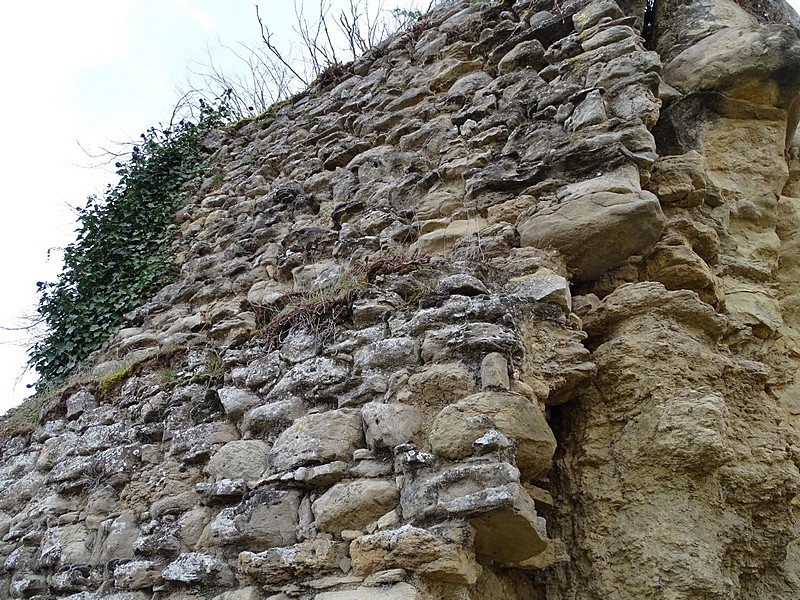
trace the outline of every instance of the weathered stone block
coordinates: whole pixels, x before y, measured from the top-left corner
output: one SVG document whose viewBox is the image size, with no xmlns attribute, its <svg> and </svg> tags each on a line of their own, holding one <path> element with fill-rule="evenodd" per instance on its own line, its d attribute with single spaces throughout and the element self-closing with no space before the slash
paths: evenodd
<svg viewBox="0 0 800 600">
<path fill-rule="evenodd" d="M 370 448 L 392 448 L 397 445 L 406 443 L 419 431 L 422 421 L 421 411 L 415 406 L 403 404 L 386 404 L 375 402 L 369 402 L 362 407 L 362 416 L 365 426 L 366 441 Z"/>
<path fill-rule="evenodd" d="M 433 451 L 447 458 L 460 459 L 473 454 L 473 442 L 494 428 L 516 443 L 516 465 L 526 477 L 533 478 L 543 475 L 549 468 L 556 446 L 555 438 L 539 408 L 523 397 L 507 392 L 492 391 L 475 394 L 443 409 L 434 421 L 429 437 Z"/>
<path fill-rule="evenodd" d="M 298 513 L 302 496 L 301 492 L 269 489 L 262 489 L 254 492 L 237 506 L 222 510 L 210 525 L 211 541 L 224 545 L 240 544 L 254 551 L 259 551 L 273 547 L 291 545 L 297 541 L 296 530 L 299 520 Z"/>
<path fill-rule="evenodd" d="M 162 581 L 162 572 L 165 567 L 162 563 L 154 561 L 142 560 L 133 560 L 135 561 L 125 562 L 118 565 L 113 569 L 114 584 L 118 589 L 127 590 L 149 589 L 158 584 Z"/>
<path fill-rule="evenodd" d="M 162 576 L 164 580 L 186 584 L 195 584 L 201 582 L 211 582 L 230 583 L 232 574 L 228 566 L 212 555 L 198 552 L 191 552 L 182 554 L 163 569 Z"/>
<path fill-rule="evenodd" d="M 244 413 L 253 408 L 261 405 L 265 402 L 260 397 L 248 390 L 234 387 L 222 387 L 218 392 L 220 400 L 229 418 L 235 421 L 239 419 Z"/>
<path fill-rule="evenodd" d="M 521 245 L 546 249 L 551 248 L 557 250 L 563 255 L 575 280 L 580 281 L 593 279 L 608 270 L 621 264 L 630 256 L 647 248 L 656 242 L 663 232 L 665 221 L 658 199 L 651 193 L 642 191 L 637 194 L 622 194 L 610 192 L 597 192 L 560 204 L 544 207 L 535 214 L 518 223 Z"/>
<path fill-rule="evenodd" d="M 270 451 L 269 445 L 259 440 L 235 440 L 224 445 L 212 456 L 205 468 L 206 472 L 216 480 L 229 479 L 258 480 L 267 468 Z"/>
<path fill-rule="evenodd" d="M 346 555 L 347 545 L 342 542 L 336 542 L 326 539 L 318 538 L 312 541 L 306 541 L 286 547 L 272 548 L 260 553 L 246 551 L 239 554 L 238 563 L 238 574 L 247 581 L 271 584 L 285 582 L 293 578 L 310 574 L 319 575 L 338 570 L 341 559 Z"/>
<path fill-rule="evenodd" d="M 421 600 L 424 598 L 418 590 L 408 583 L 401 582 L 387 587 L 383 586 L 377 587 L 361 586 L 353 590 L 340 591 L 334 592 L 323 592 L 315 596 L 314 600 Z"/>
<path fill-rule="evenodd" d="M 354 450 L 363 445 L 363 434 L 360 410 L 350 409 L 339 409 L 322 413 L 312 414 L 301 418 L 278 436 L 272 449 L 272 466 L 278 470 L 286 470 L 310 464 L 350 459 Z"/>
<path fill-rule="evenodd" d="M 317 527 L 322 530 L 337 533 L 345 529 L 362 530 L 370 523 L 394 508 L 400 499 L 395 481 L 387 481 L 366 479 L 336 484 L 316 500 L 312 505 Z"/>
<path fill-rule="evenodd" d="M 433 526 L 430 530 L 406 525 L 394 530 L 388 530 L 358 538 L 351 543 L 350 552 L 354 571 L 364 575 L 387 569 L 400 568 L 420 574 L 435 580 L 466 585 L 474 584 L 482 570 L 475 560 L 472 547 L 474 533 L 471 527 L 462 521 Z"/>
</svg>

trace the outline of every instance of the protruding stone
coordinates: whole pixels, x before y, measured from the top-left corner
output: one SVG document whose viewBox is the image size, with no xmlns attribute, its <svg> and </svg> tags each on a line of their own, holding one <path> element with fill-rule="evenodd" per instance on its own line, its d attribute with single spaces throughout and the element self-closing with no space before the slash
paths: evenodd
<svg viewBox="0 0 800 600">
<path fill-rule="evenodd" d="M 270 449 L 266 443 L 260 440 L 236 440 L 226 444 L 213 455 L 204 469 L 216 480 L 229 479 L 256 480 L 260 478 L 267 468 Z"/>
<path fill-rule="evenodd" d="M 239 553 L 239 574 L 247 581 L 271 584 L 281 583 L 299 577 L 311 574 L 318 576 L 338 570 L 341 559 L 346 555 L 347 545 L 343 543 L 321 538 L 310 541 L 306 541 L 286 547 L 272 548 L 260 553 L 247 551 Z"/>
<path fill-rule="evenodd" d="M 555 438 L 539 408 L 523 397 L 507 392 L 489 391 L 473 395 L 443 409 L 435 418 L 429 437 L 433 451 L 447 458 L 460 459 L 473 454 L 473 443 L 494 428 L 516 443 L 516 465 L 529 478 L 536 478 L 549 470 L 551 460 L 556 448 Z"/>
<path fill-rule="evenodd" d="M 395 403 L 389 404 L 371 402 L 362 406 L 362 417 L 364 421 L 366 440 L 370 448 L 392 448 L 400 444 L 407 443 L 420 429 L 422 422 L 422 412 L 415 406 Z"/>
<path fill-rule="evenodd" d="M 437 294 L 475 296 L 483 294 L 489 294 L 485 284 L 475 277 L 467 274 L 455 274 L 444 278 L 438 282 L 436 289 Z"/>
<path fill-rule="evenodd" d="M 486 355 L 481 364 L 481 382 L 482 390 L 509 390 L 510 385 L 507 360 L 502 354 L 494 352 Z"/>
<path fill-rule="evenodd" d="M 80 390 L 68 398 L 66 402 L 67 408 L 66 418 L 69 420 L 75 419 L 79 417 L 86 411 L 97 407 L 98 405 L 94 396 L 87 390 Z"/>
<path fill-rule="evenodd" d="M 228 567 L 209 554 L 194 552 L 182 553 L 161 572 L 164 580 L 188 584 L 217 579 L 222 575 L 224 579 L 233 579 Z"/>
<path fill-rule="evenodd" d="M 466 585 L 471 585 L 475 583 L 482 570 L 472 553 L 473 529 L 465 523 L 454 522 L 432 527 L 431 530 L 405 525 L 397 529 L 383 531 L 356 539 L 351 543 L 350 552 L 355 572 L 365 575 L 389 569 L 399 568 L 418 573 L 435 580 Z"/>
<path fill-rule="evenodd" d="M 354 358 L 354 368 L 363 371 L 381 369 L 387 369 L 396 370 L 405 366 L 415 365 L 419 363 L 419 346 L 413 338 L 407 337 L 398 337 L 379 340 L 368 345 L 358 351 Z"/>
<path fill-rule="evenodd" d="M 354 450 L 362 445 L 363 437 L 361 411 L 352 409 L 341 409 L 308 415 L 299 419 L 290 427 L 278 436 L 272 448 L 272 463 L 277 470 L 284 470 L 315 463 L 322 463 L 337 460 L 349 460 Z"/>
<path fill-rule="evenodd" d="M 145 560 L 134 560 L 136 561 L 124 562 L 116 566 L 113 571 L 114 580 L 114 584 L 118 589 L 125 590 L 151 589 L 162 581 L 162 570 L 165 568 L 163 564 L 155 561 Z"/>
<path fill-rule="evenodd" d="M 361 586 L 353 590 L 329 592 L 323 592 L 316 595 L 314 600 L 423 600 L 424 597 L 418 590 L 408 583 L 401 582 L 390 586 L 380 585 L 380 587 L 366 586 Z"/>
<path fill-rule="evenodd" d="M 344 529 L 363 529 L 371 522 L 383 515 L 395 506 L 400 499 L 396 484 L 392 481 L 372 480 L 367 479 L 336 484 L 316 500 L 311 506 L 315 515 L 317 527 L 322 530 L 337 533 Z"/>
<path fill-rule="evenodd" d="M 582 281 L 594 279 L 606 271 L 623 263 L 628 257 L 649 247 L 657 241 L 663 232 L 665 221 L 658 199 L 649 192 L 642 191 L 637 194 L 622 194 L 610 192 L 597 192 L 562 203 L 546 206 L 518 224 L 521 245 L 557 249 L 564 257 L 575 280 Z"/>
<path fill-rule="evenodd" d="M 625 15 L 615 1 L 611 0 L 597 0 L 590 3 L 584 8 L 572 16 L 573 23 L 577 32 L 580 33 L 599 23 L 602 18 L 607 17 L 614 19 L 622 18 Z"/>
<path fill-rule="evenodd" d="M 502 58 L 498 64 L 498 72 L 502 75 L 517 70 L 525 68 L 533 69 L 537 71 L 547 66 L 547 62 L 544 58 L 545 49 L 539 40 L 534 39 L 521 42 L 518 44 Z"/>
<path fill-rule="evenodd" d="M 547 302 L 559 305 L 568 313 L 572 310 L 572 299 L 567 279 L 547 269 L 541 268 L 535 274 L 512 278 L 504 288 L 504 292 L 516 299 L 527 302 Z"/>
<path fill-rule="evenodd" d="M 234 421 L 239 419 L 244 413 L 253 408 L 264 404 L 264 401 L 258 396 L 248 390 L 234 387 L 223 387 L 218 390 L 219 397 L 222 404 L 228 417 Z"/>
</svg>

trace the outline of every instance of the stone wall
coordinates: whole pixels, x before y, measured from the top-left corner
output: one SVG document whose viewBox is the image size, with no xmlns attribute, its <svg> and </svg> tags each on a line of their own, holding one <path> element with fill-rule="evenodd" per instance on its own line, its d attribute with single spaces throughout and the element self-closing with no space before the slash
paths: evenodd
<svg viewBox="0 0 800 600">
<path fill-rule="evenodd" d="M 689 3 L 658 0 L 653 40 L 639 37 L 644 2 L 522 0 L 500 4 L 448 2 L 341 72 L 330 73 L 308 92 L 248 123 L 208 136 L 212 167 L 179 214 L 181 276 L 140 309 L 95 359 L 93 376 L 52 397 L 33 433 L 0 439 L 0 597 L 84 600 L 427 600 L 644 598 L 757 599 L 800 597 L 800 527 L 795 513 L 800 486 L 800 160 L 788 110 L 800 92 L 800 47 L 795 24 L 764 24 L 730 0 Z"/>
</svg>

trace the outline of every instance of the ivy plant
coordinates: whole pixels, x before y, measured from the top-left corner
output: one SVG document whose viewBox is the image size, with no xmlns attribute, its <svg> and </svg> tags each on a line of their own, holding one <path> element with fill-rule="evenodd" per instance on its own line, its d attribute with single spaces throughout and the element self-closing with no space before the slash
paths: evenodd
<svg viewBox="0 0 800 600">
<path fill-rule="evenodd" d="M 39 300 L 37 310 L 48 331 L 29 350 L 29 362 L 40 374 L 40 384 L 59 382 L 111 336 L 123 321 L 123 315 L 138 306 L 176 276 L 177 270 L 173 260 L 173 245 L 176 227 L 175 216 L 185 192 L 185 184 L 201 174 L 206 153 L 201 142 L 209 130 L 224 124 L 227 115 L 224 104 L 216 107 L 201 101 L 199 116 L 196 120 L 183 120 L 169 127 L 149 128 L 134 147 L 126 163 L 116 163 L 120 180 L 101 197 L 91 196 L 84 207 L 78 209 L 77 239 L 64 249 L 64 267 L 55 282 L 38 282 Z"/>
</svg>

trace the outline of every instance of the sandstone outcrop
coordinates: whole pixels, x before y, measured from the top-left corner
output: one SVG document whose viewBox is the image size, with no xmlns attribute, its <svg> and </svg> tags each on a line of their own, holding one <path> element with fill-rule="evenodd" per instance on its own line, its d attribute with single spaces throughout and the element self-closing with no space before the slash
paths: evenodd
<svg viewBox="0 0 800 600">
<path fill-rule="evenodd" d="M 646 1 L 446 2 L 324 83 L 256 119 L 216 132 L 206 140 L 213 169 L 178 214 L 180 277 L 138 310 L 94 359 L 94 377 L 50 398 L 30 433 L 0 438 L 0 597 L 83 600 L 352 600 L 673 598 L 750 600 L 800 598 L 800 140 L 794 130 L 800 85 L 800 21 L 779 2 L 789 21 L 764 23 L 733 0 L 658 1 L 645 18 Z"/>
</svg>

